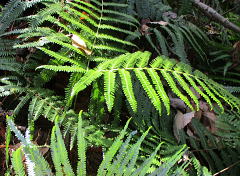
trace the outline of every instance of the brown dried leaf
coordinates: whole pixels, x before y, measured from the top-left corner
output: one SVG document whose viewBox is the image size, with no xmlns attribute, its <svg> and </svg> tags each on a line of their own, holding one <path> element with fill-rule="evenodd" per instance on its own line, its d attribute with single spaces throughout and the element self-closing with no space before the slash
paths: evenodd
<svg viewBox="0 0 240 176">
<path fill-rule="evenodd" d="M 178 98 L 170 98 L 170 102 L 172 103 L 170 103 L 172 107 L 180 110 L 185 111 L 186 107 L 187 107 L 185 103 L 183 103 L 185 102 Z"/>
<path fill-rule="evenodd" d="M 201 101 L 199 101 L 199 105 L 201 110 L 205 112 L 211 111 L 210 110 L 209 105 L 205 102 Z"/>
<path fill-rule="evenodd" d="M 195 112 L 195 116 L 194 117 L 198 119 L 201 119 L 202 115 L 202 110 L 197 111 Z"/>
<path fill-rule="evenodd" d="M 40 152 L 43 156 L 49 151 L 49 147 L 40 147 L 39 152 L 40 150 Z"/>
<path fill-rule="evenodd" d="M 165 17 L 175 19 L 177 18 L 177 14 L 171 11 L 166 11 L 168 12 L 164 12 L 163 15 Z"/>
<path fill-rule="evenodd" d="M 154 22 L 150 22 L 150 24 L 158 24 L 164 26 L 168 25 L 169 23 L 165 21 L 158 21 Z"/>
<path fill-rule="evenodd" d="M 73 46 L 82 50 L 88 55 L 91 55 L 92 53 L 92 51 L 88 49 L 86 43 L 83 41 L 85 40 L 83 40 L 78 36 L 73 34 L 71 38 L 72 42 L 72 44 Z"/>
<path fill-rule="evenodd" d="M 183 115 L 183 123 L 184 127 L 190 123 L 192 119 L 195 115 L 195 111 L 193 111 L 188 113 L 187 113 Z"/>
<path fill-rule="evenodd" d="M 176 113 L 174 120 L 173 129 L 174 135 L 179 142 L 179 130 L 183 129 L 183 128 L 189 124 L 194 116 L 195 112 L 195 111 L 184 114 L 180 111 L 177 111 L 177 115 Z"/>
<path fill-rule="evenodd" d="M 141 31 L 142 35 L 146 35 L 151 34 L 149 31 L 150 27 L 145 24 L 144 23 L 141 27 Z"/>
<path fill-rule="evenodd" d="M 216 131 L 216 120 L 217 118 L 214 112 L 203 112 L 203 116 L 207 118 L 209 123 L 208 129 L 213 133 L 217 132 Z"/>
</svg>

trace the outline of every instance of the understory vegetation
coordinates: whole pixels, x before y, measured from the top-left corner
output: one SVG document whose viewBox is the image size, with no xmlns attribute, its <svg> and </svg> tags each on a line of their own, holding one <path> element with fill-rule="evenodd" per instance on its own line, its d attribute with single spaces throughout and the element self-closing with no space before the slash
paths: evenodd
<svg viewBox="0 0 240 176">
<path fill-rule="evenodd" d="M 240 1 L 210 0 L 84 0 L 9 0 L 1 3 L 0 10 L 0 165 L 0 175 L 61 176 L 82 176 L 86 175 L 111 176 L 146 176 L 186 175 L 195 176 L 237 176 L 240 172 L 240 80 Z"/>
</svg>

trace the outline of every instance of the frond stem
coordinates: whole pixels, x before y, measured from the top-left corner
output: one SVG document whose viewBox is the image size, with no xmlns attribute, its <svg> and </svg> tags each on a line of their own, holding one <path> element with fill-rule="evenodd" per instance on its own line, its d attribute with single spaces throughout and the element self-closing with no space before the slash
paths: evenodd
<svg viewBox="0 0 240 176">
<path fill-rule="evenodd" d="M 107 70 L 98 70 L 96 71 L 103 72 L 107 72 L 111 71 L 114 72 L 112 71 L 127 70 L 137 70 L 135 69 L 144 70 L 153 69 L 158 71 L 162 71 L 173 72 L 184 75 L 187 75 L 191 77 L 197 77 L 199 79 L 204 80 L 203 78 L 195 76 L 196 75 L 189 74 L 187 73 L 174 70 L 165 69 L 155 68 L 148 67 L 144 67 L 142 68 L 119 68 Z"/>
</svg>

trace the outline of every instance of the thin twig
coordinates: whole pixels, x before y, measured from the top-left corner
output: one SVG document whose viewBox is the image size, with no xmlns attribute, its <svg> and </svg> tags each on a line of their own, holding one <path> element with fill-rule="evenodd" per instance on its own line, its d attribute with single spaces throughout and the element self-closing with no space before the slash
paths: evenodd
<svg viewBox="0 0 240 176">
<path fill-rule="evenodd" d="M 216 176 L 222 173 L 231 168 L 239 163 L 240 163 L 240 160 L 236 162 L 224 169 L 214 174 L 213 176 Z"/>
<path fill-rule="evenodd" d="M 223 16 L 228 13 L 238 8 L 240 8 L 240 6 L 236 5 L 236 6 L 223 13 L 222 12 L 222 16 Z"/>
</svg>

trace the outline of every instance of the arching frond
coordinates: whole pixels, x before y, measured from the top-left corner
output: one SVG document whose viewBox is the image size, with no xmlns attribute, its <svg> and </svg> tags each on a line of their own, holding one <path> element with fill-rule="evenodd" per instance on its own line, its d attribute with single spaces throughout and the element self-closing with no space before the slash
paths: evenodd
<svg viewBox="0 0 240 176">
<path fill-rule="evenodd" d="M 132 82 L 132 74 L 135 74 L 155 108 L 161 113 L 162 106 L 161 103 L 162 101 L 169 114 L 170 106 L 170 101 L 165 89 L 166 85 L 162 81 L 166 81 L 171 91 L 183 101 L 193 111 L 195 106 L 197 111 L 199 108 L 199 102 L 198 97 L 194 94 L 190 88 L 191 87 L 202 96 L 212 108 L 212 101 L 216 102 L 221 109 L 223 110 L 222 102 L 225 102 L 233 108 L 239 109 L 240 103 L 238 99 L 224 89 L 222 86 L 211 80 L 206 76 L 197 70 L 193 72 L 190 66 L 182 63 L 178 63 L 174 60 L 169 59 L 162 57 L 157 57 L 148 67 L 148 61 L 150 57 L 150 52 L 144 52 L 142 53 L 138 52 L 136 53 L 122 55 L 113 59 L 102 62 L 96 69 L 87 70 L 83 77 L 73 86 L 71 97 L 75 96 L 80 91 L 84 89 L 94 81 L 103 75 L 104 75 L 104 86 L 105 98 L 109 111 L 113 107 L 116 78 L 116 74 L 119 74 L 121 79 L 122 89 L 133 110 L 136 111 L 137 107 L 137 102 L 133 91 L 134 85 Z M 71 68 L 68 72 L 72 72 Z M 58 70 L 61 71 L 61 66 Z"/>
</svg>

